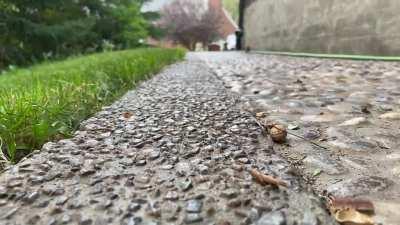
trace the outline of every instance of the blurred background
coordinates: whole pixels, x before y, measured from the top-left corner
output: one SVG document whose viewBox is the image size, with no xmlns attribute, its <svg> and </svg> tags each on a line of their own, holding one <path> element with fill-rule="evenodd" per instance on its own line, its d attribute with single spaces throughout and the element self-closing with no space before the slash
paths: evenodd
<svg viewBox="0 0 400 225">
<path fill-rule="evenodd" d="M 181 46 L 191 50 L 222 50 L 234 49 L 236 44 L 235 32 L 237 28 L 238 8 L 238 0 L 50 0 L 37 0 L 33 1 L 15 0 L 0 0 L 0 69 L 16 66 L 23 66 L 51 59 L 61 59 L 66 57 L 97 52 L 117 50 L 147 46 L 155 46 L 170 47 Z"/>
</svg>

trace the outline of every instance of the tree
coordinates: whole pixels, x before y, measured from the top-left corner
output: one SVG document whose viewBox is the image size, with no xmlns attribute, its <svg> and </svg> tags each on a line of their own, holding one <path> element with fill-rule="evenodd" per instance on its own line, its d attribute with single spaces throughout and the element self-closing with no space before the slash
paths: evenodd
<svg viewBox="0 0 400 225">
<path fill-rule="evenodd" d="M 191 50 L 194 50 L 195 44 L 199 42 L 205 45 L 215 40 L 219 35 L 219 27 L 221 23 L 221 11 L 218 9 L 204 5 L 202 1 L 176 0 L 165 7 L 161 12 L 161 19 L 159 25 L 166 31 L 167 37 L 171 40 L 184 46 Z"/>
<path fill-rule="evenodd" d="M 140 40 L 147 36 L 150 26 L 140 12 L 140 6 L 147 0 L 109 0 L 105 1 L 93 0 L 37 0 L 33 1 L 19 0 L 0 0 L 0 69 L 10 64 L 25 65 L 48 58 L 61 58 L 66 56 L 104 50 L 102 47 L 104 42 L 110 43 L 117 48 L 128 48 L 138 46 Z"/>
</svg>

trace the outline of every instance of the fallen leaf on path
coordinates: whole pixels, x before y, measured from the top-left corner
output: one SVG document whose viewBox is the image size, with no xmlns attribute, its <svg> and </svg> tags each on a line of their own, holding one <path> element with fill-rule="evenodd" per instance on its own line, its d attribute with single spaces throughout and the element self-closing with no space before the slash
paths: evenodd
<svg viewBox="0 0 400 225">
<path fill-rule="evenodd" d="M 258 183 L 264 186 L 267 185 L 282 186 L 286 187 L 288 186 L 287 183 L 277 178 L 275 178 L 271 176 L 263 174 L 255 169 L 252 169 L 250 172 L 253 177 L 254 177 L 257 182 Z"/>
<path fill-rule="evenodd" d="M 124 118 L 128 119 L 132 117 L 133 115 L 133 113 L 129 112 L 124 112 L 123 115 Z"/>
<path fill-rule="evenodd" d="M 314 177 L 319 176 L 322 172 L 322 170 L 320 169 L 316 169 L 315 171 L 314 169 L 313 176 Z"/>
<path fill-rule="evenodd" d="M 264 118 L 266 115 L 266 113 L 264 112 L 257 112 L 256 114 L 256 118 Z"/>
<path fill-rule="evenodd" d="M 372 220 L 371 216 L 361 213 L 354 209 L 344 209 L 336 212 L 335 217 L 336 221 L 337 221 L 342 224 L 347 225 L 373 225 L 374 223 L 373 218 Z"/>
<path fill-rule="evenodd" d="M 374 211 L 374 206 L 372 202 L 368 200 L 360 199 L 347 198 L 343 197 L 343 198 L 334 197 L 330 197 L 329 200 L 329 208 L 333 214 L 337 211 L 339 210 L 348 209 L 352 209 L 357 210 L 362 212 L 373 213 Z"/>
</svg>

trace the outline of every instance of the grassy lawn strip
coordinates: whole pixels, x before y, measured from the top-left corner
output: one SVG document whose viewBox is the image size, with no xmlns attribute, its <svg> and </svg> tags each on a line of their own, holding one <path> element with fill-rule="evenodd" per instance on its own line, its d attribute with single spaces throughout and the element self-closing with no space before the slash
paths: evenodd
<svg viewBox="0 0 400 225">
<path fill-rule="evenodd" d="M 63 61 L 38 65 L 30 68 L 12 71 L 0 76 L 0 134 L 3 151 L 10 162 L 16 162 L 34 149 L 40 149 L 42 145 L 48 141 L 69 137 L 78 127 L 80 122 L 100 110 L 102 106 L 109 104 L 134 87 L 136 82 L 145 79 L 152 74 L 156 73 L 167 65 L 183 59 L 185 52 L 179 49 L 138 49 L 114 52 L 102 53 L 70 59 Z"/>
<path fill-rule="evenodd" d="M 334 54 L 327 54 L 307 53 L 286 52 L 270 51 L 250 51 L 253 53 L 263 54 L 276 55 L 290 56 L 297 57 L 308 57 L 317 58 L 338 59 L 357 60 L 378 61 L 400 61 L 400 57 L 396 56 L 381 56 L 361 55 L 354 55 Z"/>
</svg>

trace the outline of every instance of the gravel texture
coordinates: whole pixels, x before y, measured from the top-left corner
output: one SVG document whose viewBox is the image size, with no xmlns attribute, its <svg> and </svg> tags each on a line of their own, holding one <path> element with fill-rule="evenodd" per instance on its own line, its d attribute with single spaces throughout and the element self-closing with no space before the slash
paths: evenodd
<svg viewBox="0 0 400 225">
<path fill-rule="evenodd" d="M 137 89 L 126 94 L 122 99 L 83 123 L 72 139 L 45 144 L 41 152 L 34 154 L 17 165 L 9 168 L 0 176 L 0 224 L 41 225 L 74 224 L 84 225 L 121 224 L 131 225 L 142 224 L 208 224 L 225 225 L 234 224 L 303 225 L 334 224 L 318 198 L 314 196 L 296 175 L 296 171 L 290 164 L 275 153 L 273 145 L 266 139 L 250 114 L 242 109 L 243 105 L 239 98 L 225 89 L 222 81 L 218 79 L 206 64 L 195 55 L 189 55 L 187 61 L 170 67 L 152 79 L 141 84 Z M 265 173 L 278 176 L 289 184 L 288 188 L 263 187 L 255 182 L 249 173 L 249 168 L 256 168 Z"/>
<path fill-rule="evenodd" d="M 290 57 L 236 53 L 204 53 L 199 55 L 231 91 L 239 95 L 247 110 L 253 112 L 264 112 L 270 122 L 276 122 L 286 125 L 291 133 L 304 138 L 301 139 L 290 134 L 285 145 L 275 145 L 275 151 L 296 166 L 313 188 L 320 193 L 327 192 L 333 196 L 363 198 L 373 201 L 376 213 L 374 220 L 377 224 L 398 225 L 400 220 L 400 143 L 400 62 L 359 61 Z M 316 147 L 308 141 L 312 141 L 325 148 Z"/>
</svg>

